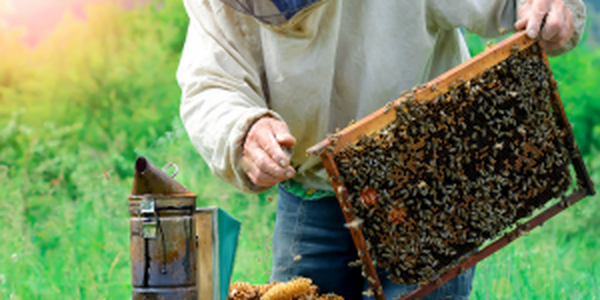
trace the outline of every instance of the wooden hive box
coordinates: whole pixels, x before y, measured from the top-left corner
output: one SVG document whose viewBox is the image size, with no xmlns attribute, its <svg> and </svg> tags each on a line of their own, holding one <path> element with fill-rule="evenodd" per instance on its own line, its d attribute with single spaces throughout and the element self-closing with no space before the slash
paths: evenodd
<svg viewBox="0 0 600 300">
<path fill-rule="evenodd" d="M 422 286 L 404 298 L 411 299 L 422 297 L 431 291 L 585 196 L 594 193 L 593 186 L 583 163 L 562 105 L 545 52 L 540 43 L 521 32 L 514 35 L 426 84 L 404 93 L 395 101 L 310 148 L 307 153 L 321 156 L 347 221 L 360 257 L 360 262 L 376 299 L 385 299 L 372 261 L 387 269 L 392 281 L 403 284 L 417 283 Z M 563 199 L 545 211 L 533 214 L 554 198 Z M 572 180 L 571 165 L 576 173 L 576 181 Z M 494 241 L 482 250 L 481 245 Z M 527 222 L 519 223 L 533 215 Z"/>
</svg>

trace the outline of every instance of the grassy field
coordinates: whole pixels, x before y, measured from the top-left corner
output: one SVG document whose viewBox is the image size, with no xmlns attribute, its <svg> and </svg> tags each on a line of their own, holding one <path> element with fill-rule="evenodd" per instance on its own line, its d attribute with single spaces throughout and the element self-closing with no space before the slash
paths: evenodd
<svg viewBox="0 0 600 300">
<path fill-rule="evenodd" d="M 53 35 L 33 50 L 18 43 L 19 33 L 3 30 L 0 34 L 0 150 L 0 299 L 126 299 L 131 297 L 131 281 L 129 256 L 129 216 L 126 208 L 135 156 L 144 155 L 158 166 L 171 162 L 180 165 L 178 180 L 198 194 L 198 206 L 220 206 L 243 223 L 234 270 L 234 281 L 266 283 L 270 269 L 270 239 L 275 217 L 276 200 L 273 192 L 257 195 L 242 194 L 214 177 L 191 145 L 178 118 L 179 91 L 174 78 L 187 20 L 179 0 L 160 8 L 152 5 L 130 11 L 108 4 L 89 7 L 87 23 L 67 17 Z M 600 255 L 598 237 L 600 233 L 600 196 L 586 199 L 478 265 L 472 299 L 600 299 Z M 600 50 L 591 46 L 585 46 L 552 61 L 567 111 L 594 182 L 600 184 L 600 117 L 600 98 L 596 92 L 600 69 Z M 476 53 L 484 42 L 469 38 Z"/>
<path fill-rule="evenodd" d="M 77 179 L 77 198 L 70 199 L 66 190 L 60 186 L 38 186 L 25 171 L 15 178 L 8 180 L 6 172 L 0 178 L 8 184 L 0 187 L 0 192 L 7 196 L 0 204 L 0 226 L 3 230 L 0 248 L 0 294 L 2 299 L 47 299 L 59 297 L 65 299 L 122 299 L 131 296 L 130 278 L 127 200 L 131 182 L 129 178 L 123 179 L 110 175 L 110 166 L 81 157 L 78 161 L 89 161 L 78 166 L 72 175 Z M 584 200 L 544 225 L 478 265 L 472 299 L 593 299 L 599 295 L 600 271 L 600 254 L 598 250 L 598 220 L 587 223 L 598 210 L 598 198 L 594 197 Z M 268 198 L 271 194 L 255 195 L 242 195 L 214 177 L 187 143 L 187 138 L 180 127 L 165 138 L 141 153 L 157 163 L 174 162 L 181 167 L 178 180 L 198 194 L 198 206 L 219 206 L 243 222 L 233 280 L 260 283 L 267 282 L 270 268 L 270 239 L 275 213 L 276 201 L 270 202 Z M 40 192 L 38 196 L 26 196 L 26 190 L 36 189 Z"/>
</svg>

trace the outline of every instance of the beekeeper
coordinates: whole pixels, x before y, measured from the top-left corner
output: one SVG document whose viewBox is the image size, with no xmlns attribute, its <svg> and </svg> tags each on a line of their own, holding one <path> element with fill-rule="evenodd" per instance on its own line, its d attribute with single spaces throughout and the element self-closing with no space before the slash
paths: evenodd
<svg viewBox="0 0 600 300">
<path fill-rule="evenodd" d="M 279 197 L 273 244 L 273 266 L 271 280 L 286 281 L 295 276 L 310 277 L 323 293 L 334 292 L 349 300 L 361 298 L 364 284 L 360 268 L 349 267 L 347 263 L 357 259 L 356 250 L 319 158 L 306 156 L 305 150 L 323 139 L 337 128 L 343 128 L 352 120 L 358 120 L 398 98 L 401 92 L 432 79 L 469 58 L 469 53 L 461 29 L 486 37 L 497 37 L 504 31 L 525 30 L 530 37 L 541 36 L 551 56 L 568 52 L 580 41 L 585 23 L 585 6 L 580 0 L 403 0 L 399 1 L 283 0 L 183 0 L 191 21 L 177 76 L 182 90 L 181 117 L 193 144 L 215 174 L 244 192 L 260 193 L 278 184 Z M 466 299 L 470 294 L 473 275 L 472 268 L 431 293 L 426 299 Z M 394 284 L 379 270 L 386 298 L 391 299 L 416 287 Z"/>
</svg>

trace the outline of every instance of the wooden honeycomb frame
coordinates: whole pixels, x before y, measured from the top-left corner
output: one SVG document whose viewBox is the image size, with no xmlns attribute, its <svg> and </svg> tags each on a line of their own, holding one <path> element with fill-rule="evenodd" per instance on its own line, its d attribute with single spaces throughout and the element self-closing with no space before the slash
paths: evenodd
<svg viewBox="0 0 600 300">
<path fill-rule="evenodd" d="M 565 129 L 567 145 L 570 149 L 571 163 L 575 171 L 579 188 L 556 204 L 539 213 L 529 220 L 474 254 L 467 259 L 434 278 L 402 299 L 414 299 L 422 297 L 477 263 L 503 247 L 526 232 L 538 226 L 561 211 L 588 195 L 594 194 L 593 185 L 581 158 L 558 94 L 554 93 L 551 103 L 554 117 L 558 126 Z M 390 106 L 386 106 L 343 130 L 333 137 L 323 141 L 307 150 L 309 154 L 321 156 L 324 165 L 328 173 L 347 222 L 351 223 L 355 218 L 349 199 L 348 189 L 340 178 L 340 172 L 335 162 L 335 155 L 357 142 L 361 136 L 372 134 L 393 122 L 397 117 L 396 113 L 390 113 Z M 449 71 L 416 90 L 410 97 L 414 97 L 415 102 L 431 99 L 450 91 L 455 83 L 462 80 L 468 80 L 503 61 L 518 49 L 523 50 L 535 45 L 542 47 L 537 41 L 529 38 L 521 32 L 488 49 L 481 54 Z M 358 226 L 349 226 L 353 238 L 361 260 L 365 267 L 376 300 L 381 300 L 385 299 L 366 244 L 364 234 Z M 394 106 L 406 100 L 406 94 L 393 102 Z M 542 51 L 543 60 L 549 66 L 546 54 Z"/>
</svg>

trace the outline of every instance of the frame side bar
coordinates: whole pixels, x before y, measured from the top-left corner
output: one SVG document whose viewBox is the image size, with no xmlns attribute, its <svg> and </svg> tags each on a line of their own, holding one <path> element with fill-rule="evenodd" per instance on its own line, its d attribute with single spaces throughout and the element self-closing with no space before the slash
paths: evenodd
<svg viewBox="0 0 600 300">
<path fill-rule="evenodd" d="M 558 90 L 556 82 L 552 76 L 551 83 L 555 92 L 552 96 L 551 103 L 553 111 L 559 125 L 565 129 L 567 133 L 567 146 L 569 148 L 571 159 L 579 185 L 587 191 L 587 195 L 594 195 L 595 193 L 594 185 L 590 177 L 580 152 L 573 133 L 571 124 L 568 121 Z M 550 66 L 547 56 L 544 51 L 543 56 L 547 65 Z"/>
<path fill-rule="evenodd" d="M 367 280 L 372 290 L 375 300 L 386 300 L 381 284 L 374 266 L 369 252 L 367 249 L 365 239 L 359 224 L 358 226 L 351 225 L 348 226 L 360 259 L 362 262 L 365 269 L 364 270 L 368 276 Z M 331 180 L 331 183 L 334 189 L 340 206 L 346 220 L 347 224 L 352 224 L 355 219 L 351 204 L 346 201 L 348 197 L 348 192 L 344 185 L 338 179 L 340 175 L 338 171 L 332 156 L 329 152 L 326 151 L 321 153 L 322 160 Z"/>
</svg>

